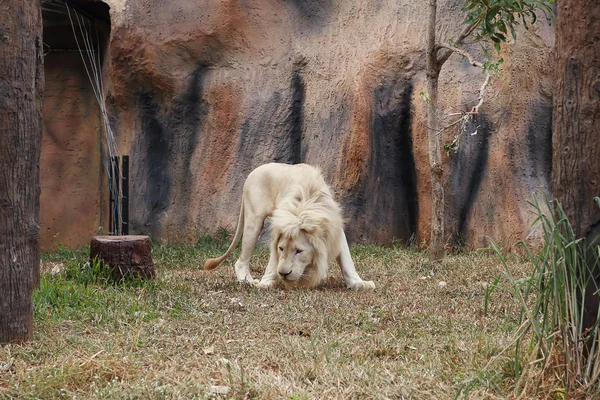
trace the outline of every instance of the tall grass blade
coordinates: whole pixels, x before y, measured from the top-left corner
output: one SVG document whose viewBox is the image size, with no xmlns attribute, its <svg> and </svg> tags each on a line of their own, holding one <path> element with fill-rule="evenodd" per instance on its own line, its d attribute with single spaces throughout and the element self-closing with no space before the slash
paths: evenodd
<svg viewBox="0 0 600 400">
<path fill-rule="evenodd" d="M 518 244 L 524 249 L 532 265 L 532 271 L 527 279 L 517 279 L 509 272 L 502 250 L 492 240 L 490 247 L 496 254 L 504 267 L 503 276 L 520 308 L 519 318 L 525 329 L 519 329 L 516 340 L 512 343 L 515 386 L 515 394 L 518 398 L 543 397 L 562 397 L 593 396 L 600 393 L 600 350 L 598 340 L 600 310 L 596 310 L 595 323 L 592 327 L 585 327 L 585 313 L 589 311 L 590 294 L 596 296 L 595 305 L 599 294 L 597 279 L 600 255 L 600 241 L 596 237 L 588 245 L 585 238 L 577 238 L 560 202 L 550 202 L 545 196 L 542 203 L 536 198 L 529 202 L 535 214 L 534 225 L 542 230 L 543 244 L 536 251 L 523 241 Z M 498 277 L 486 292 L 484 307 L 487 312 L 491 295 L 500 284 Z M 595 202 L 600 208 L 600 197 L 595 197 Z"/>
</svg>

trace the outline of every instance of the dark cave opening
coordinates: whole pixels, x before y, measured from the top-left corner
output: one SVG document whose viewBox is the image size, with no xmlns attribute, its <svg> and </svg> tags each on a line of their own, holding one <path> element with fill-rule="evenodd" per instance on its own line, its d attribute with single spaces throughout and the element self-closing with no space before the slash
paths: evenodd
<svg viewBox="0 0 600 400">
<path fill-rule="evenodd" d="M 102 68 L 110 35 L 110 23 L 109 6 L 102 1 L 88 0 L 42 0 L 44 64 L 45 79 L 43 112 L 44 116 L 40 171 L 41 190 L 40 205 L 41 245 L 43 250 L 51 250 L 59 243 L 68 247 L 76 247 L 87 243 L 89 237 L 97 233 L 101 224 L 100 217 L 104 205 L 102 188 L 104 184 L 103 148 L 104 136 L 100 109 L 88 74 L 102 78 Z M 85 59 L 92 49 L 95 66 L 88 62 L 83 64 L 81 48 Z"/>
</svg>

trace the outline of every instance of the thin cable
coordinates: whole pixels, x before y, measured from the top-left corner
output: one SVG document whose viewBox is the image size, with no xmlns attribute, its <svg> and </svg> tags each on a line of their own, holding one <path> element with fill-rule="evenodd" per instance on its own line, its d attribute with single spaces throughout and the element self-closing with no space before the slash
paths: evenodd
<svg viewBox="0 0 600 400">
<path fill-rule="evenodd" d="M 103 85 L 102 84 L 99 77 L 101 73 L 99 69 L 99 64 L 94 63 L 94 49 L 87 30 L 84 30 L 83 18 L 80 19 L 79 15 L 75 12 L 74 14 L 78 24 L 83 43 L 87 53 L 90 66 L 88 69 L 88 64 L 83 56 L 83 51 L 81 51 L 81 55 L 88 78 L 92 84 L 92 86 L 95 96 L 100 107 L 106 132 L 109 155 L 111 158 L 118 155 L 118 150 L 112 129 L 111 129 L 107 111 L 105 106 Z M 78 40 L 73 21 L 70 11 L 70 7 L 65 2 L 71 23 L 77 47 L 81 50 L 81 45 Z"/>
<path fill-rule="evenodd" d="M 67 3 L 63 3 L 67 11 L 71 25 L 75 41 L 81 57 L 84 67 L 100 109 L 106 138 L 107 148 L 109 155 L 109 161 L 107 164 L 109 183 L 109 190 L 112 197 L 115 201 L 110 218 L 114 220 L 113 231 L 118 232 L 118 227 L 117 220 L 122 226 L 121 204 L 122 196 L 121 185 L 118 185 L 118 180 L 122 179 L 122 173 L 118 163 L 118 150 L 106 108 L 105 97 L 101 68 L 101 59 L 99 47 L 99 39 L 96 27 L 97 48 L 95 50 L 90 34 L 91 26 L 91 22 L 87 21 L 90 29 L 87 29 L 84 18 L 79 16 L 78 10 L 73 10 L 79 29 L 83 46 L 87 55 L 87 63 L 83 54 L 82 45 L 80 44 L 71 12 L 71 8 Z M 117 184 L 115 189 L 112 184 L 114 175 L 116 173 Z M 115 219 L 114 215 L 119 216 Z"/>
</svg>

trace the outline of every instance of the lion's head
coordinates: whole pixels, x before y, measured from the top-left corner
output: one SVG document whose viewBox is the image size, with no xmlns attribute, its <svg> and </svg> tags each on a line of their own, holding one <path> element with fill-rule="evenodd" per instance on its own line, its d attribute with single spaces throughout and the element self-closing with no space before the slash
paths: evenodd
<svg viewBox="0 0 600 400">
<path fill-rule="evenodd" d="M 277 272 L 282 282 L 287 286 L 293 286 L 312 287 L 318 285 L 327 275 L 328 260 L 331 255 L 339 254 L 340 235 L 343 229 L 342 225 L 341 210 L 326 189 L 315 186 L 306 188 L 298 188 L 295 194 L 284 199 L 279 203 L 271 218 L 272 228 L 272 237 L 271 250 L 278 258 Z"/>
<path fill-rule="evenodd" d="M 290 285 L 300 284 L 300 281 L 304 281 L 310 276 L 314 278 L 313 268 L 313 264 L 315 249 L 307 238 L 307 234 L 301 231 L 296 237 L 286 236 L 280 235 L 276 243 L 278 260 L 277 272 L 284 283 Z"/>
</svg>

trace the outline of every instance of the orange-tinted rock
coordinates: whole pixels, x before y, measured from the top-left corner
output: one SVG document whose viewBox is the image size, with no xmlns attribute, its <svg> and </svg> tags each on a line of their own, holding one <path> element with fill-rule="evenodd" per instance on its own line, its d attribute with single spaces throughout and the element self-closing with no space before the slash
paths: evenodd
<svg viewBox="0 0 600 400">
<path fill-rule="evenodd" d="M 419 93 L 425 91 L 424 54 L 426 3 L 405 0 L 400 2 L 305 0 L 268 1 L 108 0 L 113 23 L 106 67 L 109 109 L 122 154 L 131 155 L 131 233 L 149 234 L 158 239 L 176 240 L 214 233 L 220 227 L 235 230 L 243 181 L 252 168 L 269 161 L 319 164 L 344 207 L 348 234 L 352 241 L 387 242 L 397 239 L 428 239 L 431 206 L 424 102 Z M 504 70 L 489 84 L 481 114 L 465 128 L 457 152 L 444 157 L 446 184 L 448 241 L 484 245 L 488 236 L 510 245 L 531 231 L 527 201 L 535 191 L 550 190 L 551 86 L 553 31 L 541 25 L 521 34 L 517 43 L 503 48 Z M 440 89 L 442 103 L 467 111 L 476 103 L 483 75 L 455 55 L 442 70 Z M 449 38 L 458 32 L 459 11 L 449 2 L 442 7 L 439 33 Z M 443 133 L 442 142 L 451 142 L 454 130 Z M 101 210 L 101 224 L 105 225 L 105 210 Z M 476 45 L 469 49 L 482 58 Z"/>
</svg>

